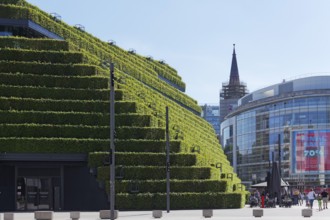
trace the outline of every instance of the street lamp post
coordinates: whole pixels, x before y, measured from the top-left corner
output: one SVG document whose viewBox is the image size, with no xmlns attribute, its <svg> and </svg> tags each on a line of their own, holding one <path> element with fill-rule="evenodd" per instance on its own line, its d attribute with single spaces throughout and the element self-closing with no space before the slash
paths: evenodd
<svg viewBox="0 0 330 220">
<path fill-rule="evenodd" d="M 115 146 L 114 142 L 115 122 L 115 101 L 114 80 L 114 64 L 110 62 L 110 150 L 109 154 L 110 168 L 110 216 L 111 220 L 115 220 L 115 168 Z"/>
<path fill-rule="evenodd" d="M 170 211 L 170 151 L 169 134 L 169 109 L 167 105 L 166 108 L 166 190 L 166 198 L 167 203 L 166 205 L 167 209 L 167 213 L 171 212 Z"/>
</svg>

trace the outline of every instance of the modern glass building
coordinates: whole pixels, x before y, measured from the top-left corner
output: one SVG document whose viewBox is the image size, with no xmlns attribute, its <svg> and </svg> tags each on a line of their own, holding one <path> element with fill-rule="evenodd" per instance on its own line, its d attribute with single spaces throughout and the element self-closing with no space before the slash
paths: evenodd
<svg viewBox="0 0 330 220">
<path fill-rule="evenodd" d="M 311 77 L 301 78 L 270 86 L 251 93 L 239 99 L 237 108 L 226 116 L 225 120 L 221 125 L 222 144 L 227 155 L 238 175 L 246 185 L 264 181 L 270 168 L 271 161 L 278 161 L 280 164 L 280 173 L 282 177 L 292 185 L 301 186 L 313 186 L 330 184 L 330 76 L 313 76 Z"/>
<path fill-rule="evenodd" d="M 206 104 L 201 106 L 202 108 L 202 112 L 201 116 L 212 125 L 215 130 L 215 132 L 219 138 L 220 134 L 220 112 L 219 105 L 211 104 Z"/>
</svg>

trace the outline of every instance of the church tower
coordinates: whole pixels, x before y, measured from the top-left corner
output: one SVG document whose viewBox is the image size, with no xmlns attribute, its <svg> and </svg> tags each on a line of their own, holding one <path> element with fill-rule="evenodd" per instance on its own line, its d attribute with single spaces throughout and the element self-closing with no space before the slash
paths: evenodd
<svg viewBox="0 0 330 220">
<path fill-rule="evenodd" d="M 233 44 L 233 51 L 231 67 L 230 74 L 229 82 L 226 82 L 222 84 L 222 89 L 220 93 L 220 123 L 223 122 L 225 116 L 229 113 L 236 108 L 238 99 L 239 99 L 248 93 L 248 91 L 246 87 L 246 84 L 240 81 L 236 55 L 235 48 L 235 44 Z"/>
</svg>

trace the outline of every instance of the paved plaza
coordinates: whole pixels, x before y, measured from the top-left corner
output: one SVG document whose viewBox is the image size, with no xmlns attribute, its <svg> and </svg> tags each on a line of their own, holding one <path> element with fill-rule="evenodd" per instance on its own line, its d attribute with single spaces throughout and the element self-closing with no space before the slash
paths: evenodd
<svg viewBox="0 0 330 220">
<path fill-rule="evenodd" d="M 301 206 L 294 206 L 290 208 L 265 208 L 263 215 L 261 218 L 267 220 L 281 220 L 288 219 L 290 220 L 305 219 L 302 215 L 302 209 L 307 207 Z M 247 206 L 245 208 L 239 209 L 231 209 L 213 210 L 213 217 L 210 219 L 222 219 L 239 220 L 260 219 L 252 216 L 252 211 L 253 209 Z M 168 214 L 165 210 L 161 219 L 182 220 L 190 220 L 205 219 L 202 215 L 202 210 L 182 210 L 178 211 L 172 211 Z M 119 213 L 118 219 L 129 220 L 137 220 L 154 219 L 152 216 L 152 211 L 124 211 Z M 319 211 L 315 207 L 313 210 L 313 214 L 312 219 L 330 219 L 330 209 Z M 80 220 L 99 220 L 99 212 L 81 212 Z M 34 220 L 34 213 L 14 213 L 14 220 Z M 70 220 L 70 214 L 67 212 L 54 212 L 54 220 Z M 1 219 L 3 219 L 3 213 L 1 213 Z"/>
</svg>

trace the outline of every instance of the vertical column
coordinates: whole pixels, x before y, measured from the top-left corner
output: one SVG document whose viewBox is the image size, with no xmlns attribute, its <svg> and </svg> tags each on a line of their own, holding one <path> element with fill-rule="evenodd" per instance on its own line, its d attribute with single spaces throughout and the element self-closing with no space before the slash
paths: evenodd
<svg viewBox="0 0 330 220">
<path fill-rule="evenodd" d="M 171 212 L 170 211 L 170 152 L 169 135 L 169 110 L 167 105 L 166 107 L 166 176 L 167 188 L 167 213 Z"/>
<path fill-rule="evenodd" d="M 114 65 L 112 62 L 110 65 L 110 150 L 109 154 L 110 168 L 110 214 L 111 220 L 115 220 L 115 210 L 114 212 L 115 206 L 115 147 L 114 142 L 115 122 L 115 101 L 114 80 Z"/>
</svg>

